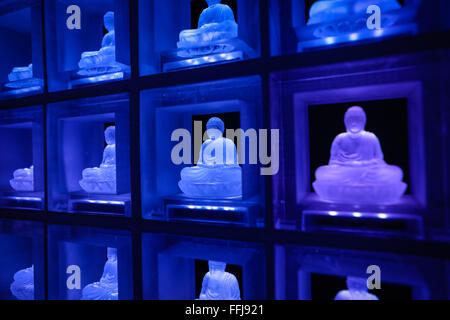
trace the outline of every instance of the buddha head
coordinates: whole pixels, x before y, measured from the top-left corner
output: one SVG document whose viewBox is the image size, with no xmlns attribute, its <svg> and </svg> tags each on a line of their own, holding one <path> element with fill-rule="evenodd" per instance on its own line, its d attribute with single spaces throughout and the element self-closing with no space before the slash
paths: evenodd
<svg viewBox="0 0 450 320">
<path fill-rule="evenodd" d="M 212 140 L 214 140 L 218 138 L 223 136 L 223 133 L 225 129 L 224 123 L 220 118 L 216 117 L 211 117 L 208 121 L 206 125 L 208 137 Z"/>
<path fill-rule="evenodd" d="M 210 7 L 214 5 L 218 4 L 222 1 L 220 0 L 207 0 L 207 3 L 209 7 Z"/>
<path fill-rule="evenodd" d="M 105 137 L 105 142 L 106 140 L 107 145 L 114 145 L 115 143 L 115 126 L 111 126 L 107 127 L 104 133 Z"/>
<path fill-rule="evenodd" d="M 117 258 L 117 248 L 108 247 L 107 250 L 107 256 L 108 260 L 116 260 Z"/>
<path fill-rule="evenodd" d="M 367 282 L 365 278 L 356 277 L 350 276 L 348 276 L 346 281 L 348 290 L 350 291 L 363 292 L 368 292 Z"/>
<path fill-rule="evenodd" d="M 105 27 L 108 31 L 109 32 L 113 30 L 114 30 L 114 12 L 110 11 L 108 11 L 104 16 L 104 25 Z"/>
<path fill-rule="evenodd" d="M 364 130 L 366 122 L 366 115 L 364 111 L 361 107 L 357 106 L 353 106 L 348 109 L 345 114 L 344 119 L 345 124 L 346 128 L 347 131 L 353 134 L 356 134 Z"/>
<path fill-rule="evenodd" d="M 225 262 L 211 261 L 212 260 L 208 261 L 209 268 L 209 272 L 211 273 L 220 272 L 225 272 L 226 267 L 226 263 Z"/>
</svg>

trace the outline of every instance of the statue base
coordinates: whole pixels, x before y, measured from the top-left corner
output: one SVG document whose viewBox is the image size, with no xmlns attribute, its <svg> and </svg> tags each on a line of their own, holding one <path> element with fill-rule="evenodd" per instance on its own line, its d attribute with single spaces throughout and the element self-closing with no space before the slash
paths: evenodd
<svg viewBox="0 0 450 320">
<path fill-rule="evenodd" d="M 108 81 L 120 80 L 126 78 L 130 71 L 129 67 L 121 63 L 117 63 L 113 65 L 99 65 L 91 68 L 81 69 L 76 72 L 72 72 L 70 84 L 72 88 L 80 87 L 97 83 L 110 82 Z"/>
<path fill-rule="evenodd" d="M 42 210 L 43 206 L 43 199 L 44 197 L 43 192 L 30 192 L 14 191 L 9 192 L 4 192 L 0 198 L 0 206 L 3 207 L 23 209 L 27 209 Z"/>
<path fill-rule="evenodd" d="M 75 193 L 70 195 L 69 201 L 68 205 L 69 211 L 73 212 L 94 213 L 98 213 L 115 214 L 129 216 L 131 213 L 131 203 L 129 194 L 111 195 L 87 195 L 83 193 Z"/>
<path fill-rule="evenodd" d="M 171 221 L 198 222 L 239 225 L 251 227 L 256 227 L 260 225 L 257 219 L 259 207 L 257 206 L 256 201 L 246 201 L 238 199 L 234 200 L 230 199 L 224 200 L 193 199 L 181 195 L 174 197 L 165 199 L 164 203 L 167 219 Z"/>
<path fill-rule="evenodd" d="M 253 50 L 243 41 L 237 38 L 232 39 L 227 39 L 207 44 L 203 44 L 198 47 L 184 48 L 180 48 L 174 51 L 163 52 L 161 55 L 162 66 L 163 72 L 199 67 L 207 65 L 212 65 L 245 59 L 254 56 Z"/>
<path fill-rule="evenodd" d="M 26 78 L 28 79 L 23 79 L 9 82 L 5 84 L 1 94 L 1 96 L 7 97 L 12 96 L 19 96 L 23 94 L 35 93 L 43 90 L 43 79 L 33 78 Z"/>
<path fill-rule="evenodd" d="M 103 194 L 116 194 L 116 180 L 99 180 L 87 179 L 83 179 L 79 181 L 79 183 L 83 190 L 88 193 Z"/>
<path fill-rule="evenodd" d="M 340 204 L 326 203 L 320 200 L 316 194 L 312 194 L 305 199 L 303 204 L 302 217 L 300 222 L 302 231 L 311 232 L 346 232 L 357 233 L 365 235 L 399 238 L 409 238 L 422 239 L 424 235 L 423 221 L 419 207 L 415 200 L 410 196 L 404 196 L 399 203 L 392 205 L 366 205 L 362 206 L 353 204 Z"/>
<path fill-rule="evenodd" d="M 304 41 L 299 41 L 297 47 L 297 52 L 302 52 L 315 50 L 321 47 L 344 45 L 357 41 L 360 42 L 368 41 L 377 39 L 405 34 L 417 34 L 418 30 L 417 25 L 413 23 L 404 25 L 392 26 L 376 30 L 366 30 L 358 32 L 342 34 L 340 35 Z M 298 33 L 311 34 L 310 36 L 313 37 L 312 34 L 317 27 L 313 25 L 306 27 L 307 32 L 302 31 L 298 31 Z"/>
</svg>

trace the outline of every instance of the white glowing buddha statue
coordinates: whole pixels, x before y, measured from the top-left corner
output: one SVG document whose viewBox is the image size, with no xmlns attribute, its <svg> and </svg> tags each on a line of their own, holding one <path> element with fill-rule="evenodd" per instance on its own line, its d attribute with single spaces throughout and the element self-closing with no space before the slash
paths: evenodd
<svg viewBox="0 0 450 320">
<path fill-rule="evenodd" d="M 78 64 L 80 69 L 78 74 L 85 76 L 90 76 L 108 73 L 117 72 L 122 69 L 121 64 L 117 63 L 115 57 L 115 41 L 114 18 L 114 12 L 110 11 L 104 15 L 104 26 L 108 32 L 103 37 L 101 49 L 98 51 L 92 51 L 82 52 L 81 59 Z"/>
<path fill-rule="evenodd" d="M 115 126 L 109 126 L 105 131 L 105 140 L 107 144 L 104 150 L 102 162 L 99 167 L 89 168 L 84 169 L 82 173 L 83 179 L 79 181 L 80 185 L 85 192 L 92 193 L 109 193 L 113 194 L 116 193 L 116 158 L 115 135 Z"/>
<path fill-rule="evenodd" d="M 34 300 L 34 266 L 32 265 L 31 267 L 24 269 L 20 270 L 14 274 L 14 280 L 10 287 L 11 292 L 17 299 L 22 300 Z"/>
<path fill-rule="evenodd" d="M 200 152 L 199 159 L 196 166 L 183 168 L 181 172 L 181 179 L 179 182 L 179 186 L 183 193 L 190 197 L 223 198 L 238 197 L 242 195 L 242 175 L 241 168 L 238 163 L 237 151 L 233 141 L 223 136 L 225 128 L 222 120 L 216 117 L 209 119 L 206 126 L 209 139 L 203 143 Z"/>
<path fill-rule="evenodd" d="M 220 4 L 221 0 L 207 0 L 208 8 L 204 9 L 200 16 L 197 29 L 183 30 L 179 36 L 178 48 L 188 49 L 204 47 L 196 53 L 194 49 L 190 51 L 192 55 L 209 53 L 212 51 L 221 51 L 220 46 L 215 45 L 220 42 L 238 37 L 238 26 L 235 20 L 234 14 L 231 8 L 224 4 Z M 209 46 L 209 49 L 204 48 Z"/>
<path fill-rule="evenodd" d="M 225 271 L 226 267 L 226 263 L 222 262 L 213 261 L 209 261 L 209 272 L 205 274 L 202 284 L 202 289 L 198 300 L 241 300 L 240 293 L 239 285 L 236 277 L 232 274 Z"/>
<path fill-rule="evenodd" d="M 117 249 L 107 247 L 107 260 L 105 264 L 103 273 L 101 278 L 99 282 L 92 283 L 83 288 L 82 293 L 82 300 L 118 300 L 118 280 L 117 257 Z"/>
<path fill-rule="evenodd" d="M 378 297 L 368 292 L 367 280 L 363 278 L 348 276 L 346 281 L 348 290 L 339 291 L 334 300 L 378 300 Z"/>
<path fill-rule="evenodd" d="M 345 124 L 347 132 L 339 134 L 332 143 L 329 165 L 319 167 L 315 172 L 316 180 L 313 184 L 314 189 L 321 198 L 328 201 L 346 203 L 356 203 L 381 204 L 395 202 L 404 194 L 407 186 L 402 180 L 403 172 L 399 167 L 386 164 L 383 159 L 383 155 L 379 140 L 374 133 L 365 131 L 366 115 L 363 109 L 357 105 L 348 109 L 345 115 Z"/>
<path fill-rule="evenodd" d="M 34 168 L 32 165 L 30 168 L 18 169 L 13 172 L 13 179 L 10 180 L 10 184 L 13 189 L 17 191 L 34 191 Z"/>
<path fill-rule="evenodd" d="M 344 34 L 355 33 L 367 30 L 367 20 L 369 16 L 367 13 L 367 8 L 372 5 L 377 5 L 381 10 L 381 26 L 384 28 L 394 23 L 395 19 L 387 13 L 400 9 L 401 7 L 397 0 L 321 0 L 314 3 L 311 8 L 309 14 L 310 17 L 307 23 L 308 26 L 313 25 L 317 26 L 313 34 L 319 38 L 338 36 Z"/>
</svg>

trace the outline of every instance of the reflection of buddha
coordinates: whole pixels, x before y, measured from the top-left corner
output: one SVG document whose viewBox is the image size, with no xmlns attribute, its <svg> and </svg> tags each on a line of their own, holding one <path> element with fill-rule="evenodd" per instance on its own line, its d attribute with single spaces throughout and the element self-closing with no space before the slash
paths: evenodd
<svg viewBox="0 0 450 320">
<path fill-rule="evenodd" d="M 34 266 L 30 267 L 19 271 L 14 274 L 14 281 L 10 287 L 11 292 L 17 299 L 22 300 L 34 300 Z"/>
<path fill-rule="evenodd" d="M 198 29 L 184 30 L 180 33 L 179 37 L 178 48 L 196 48 L 209 46 L 214 47 L 215 43 L 222 40 L 237 38 L 238 34 L 238 26 L 235 20 L 233 12 L 229 6 L 220 3 L 220 0 L 207 0 L 208 7 L 201 13 L 198 24 Z M 202 51 L 197 54 L 205 54 L 206 52 Z"/>
<path fill-rule="evenodd" d="M 367 280 L 363 278 L 353 277 L 349 276 L 346 281 L 348 290 L 343 290 L 339 292 L 336 296 L 334 300 L 379 300 L 375 295 L 368 293 Z"/>
<path fill-rule="evenodd" d="M 401 5 L 395 0 L 361 0 L 357 1 L 353 0 L 321 0 L 314 3 L 311 8 L 309 13 L 310 17 L 306 25 L 321 25 L 315 30 L 314 35 L 319 38 L 334 36 L 363 31 L 367 30 L 367 19 L 369 16 L 366 11 L 370 5 L 376 5 L 380 8 L 382 13 L 381 18 L 381 25 L 383 28 L 388 26 L 394 22 L 386 13 L 395 10 L 400 9 Z"/>
<path fill-rule="evenodd" d="M 10 184 L 13 189 L 17 191 L 33 191 L 34 189 L 34 168 L 32 165 L 30 168 L 18 169 L 14 171 L 13 176 L 14 178 L 10 180 Z"/>
<path fill-rule="evenodd" d="M 115 42 L 114 19 L 114 12 L 109 11 L 104 16 L 104 25 L 108 33 L 103 37 L 101 50 L 97 51 L 82 52 L 81 59 L 78 64 L 80 69 L 79 74 L 84 76 L 88 76 L 107 73 L 116 72 L 121 70 L 120 64 L 115 61 Z"/>
<path fill-rule="evenodd" d="M 209 272 L 204 276 L 202 284 L 202 288 L 199 299 L 202 300 L 241 300 L 240 295 L 240 291 L 238 281 L 234 275 L 225 271 L 226 267 L 226 263 L 223 262 L 209 261 Z"/>
<path fill-rule="evenodd" d="M 118 300 L 118 282 L 117 259 L 117 249 L 107 247 L 107 261 L 105 264 L 103 273 L 101 278 L 99 282 L 92 283 L 83 288 L 82 293 L 82 300 Z"/>
<path fill-rule="evenodd" d="M 348 109 L 345 115 L 345 125 L 348 132 L 339 134 L 332 143 L 329 165 L 320 167 L 316 171 L 316 180 L 313 184 L 316 193 L 325 200 L 340 202 L 359 203 L 385 203 L 397 201 L 406 190 L 407 185 L 402 182 L 403 172 L 399 167 L 386 164 L 383 159 L 383 155 L 378 138 L 371 132 L 364 131 L 366 120 L 366 114 L 361 107 L 356 106 Z"/>
<path fill-rule="evenodd" d="M 209 138 L 202 145 L 200 152 L 199 159 L 196 166 L 183 168 L 181 172 L 181 179 L 179 182 L 180 189 L 187 195 L 193 197 L 205 197 L 214 198 L 237 197 L 242 195 L 242 184 L 241 169 L 238 163 L 236 148 L 232 140 L 223 137 L 224 127 L 223 121 L 216 117 L 209 119 L 206 125 Z"/>
<path fill-rule="evenodd" d="M 116 164 L 115 141 L 115 126 L 110 126 L 105 131 L 105 138 L 107 145 L 104 150 L 102 162 L 99 167 L 89 168 L 84 169 L 82 173 L 83 179 L 79 182 L 81 187 L 88 193 L 116 193 Z"/>
</svg>

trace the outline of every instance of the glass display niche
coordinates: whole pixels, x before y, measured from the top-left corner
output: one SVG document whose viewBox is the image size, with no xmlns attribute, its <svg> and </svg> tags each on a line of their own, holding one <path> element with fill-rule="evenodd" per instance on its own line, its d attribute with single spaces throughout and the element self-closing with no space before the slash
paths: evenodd
<svg viewBox="0 0 450 320">
<path fill-rule="evenodd" d="M 447 298 L 446 288 L 442 284 L 446 280 L 445 267 L 445 260 L 387 253 L 335 249 L 277 245 L 275 249 L 276 287 L 276 299 L 285 300 L 390 300 L 441 300 Z"/>
<path fill-rule="evenodd" d="M 260 81 L 258 77 L 251 77 L 143 91 L 141 95 L 141 167 L 143 218 L 150 219 L 225 224 L 230 224 L 249 227 L 264 227 L 264 177 L 261 173 L 255 149 L 260 138 L 261 112 Z"/>
<path fill-rule="evenodd" d="M 402 237 L 425 238 L 428 229 L 442 229 L 445 224 L 445 213 L 440 203 L 444 200 L 442 175 L 444 164 L 440 159 L 442 138 L 439 129 L 426 126 L 427 121 L 440 117 L 440 108 L 445 105 L 445 100 L 435 98 L 442 97 L 439 75 L 442 71 L 438 61 L 445 59 L 443 52 L 432 52 L 424 54 L 396 56 L 293 70 L 273 74 L 272 128 L 281 128 L 280 151 L 281 156 L 279 173 L 273 176 L 274 196 L 274 223 L 277 228 L 315 232 L 352 232 L 381 237 Z"/>
<path fill-rule="evenodd" d="M 2 62 L 0 65 L 0 99 L 10 99 L 26 95 L 34 94 L 42 92 L 44 87 L 43 64 L 43 46 L 41 12 L 41 1 L 36 0 L 32 1 L 20 1 L 3 1 L 0 5 L 0 41 L 5 44 L 1 54 Z"/>
<path fill-rule="evenodd" d="M 147 300 L 256 300 L 265 299 L 265 275 L 264 250 L 263 246 L 243 242 L 164 235 L 144 234 L 142 238 L 143 290 L 143 297 Z"/>
<path fill-rule="evenodd" d="M 0 111 L 0 141 L 5 151 L 0 161 L 0 207 L 9 208 L 39 210 L 43 209 L 44 203 L 44 166 L 43 125 L 43 114 L 42 107 L 37 106 L 6 110 Z"/>
<path fill-rule="evenodd" d="M 148 74 L 207 66 L 256 57 L 260 55 L 259 6 L 259 1 L 253 0 L 169 0 L 165 1 L 149 0 L 139 0 L 139 13 L 140 71 L 143 76 Z"/>
<path fill-rule="evenodd" d="M 50 91 L 55 91 L 90 85 L 128 78 L 130 74 L 129 23 L 129 2 L 124 0 L 103 0 L 99 1 L 77 0 L 73 1 L 63 0 L 45 0 L 45 7 L 48 82 Z"/>
<path fill-rule="evenodd" d="M 131 300 L 133 295 L 131 256 L 131 238 L 128 232 L 122 231 L 113 231 L 96 228 L 88 228 L 68 226 L 50 225 L 48 229 L 48 268 L 49 272 L 48 287 L 48 295 L 50 300 Z"/>
<path fill-rule="evenodd" d="M 421 0 L 338 0 L 334 1 L 322 0 L 270 0 L 269 4 L 271 45 L 271 55 L 279 55 L 353 45 L 370 42 L 381 41 L 388 38 L 448 29 L 448 17 L 444 14 L 448 12 L 448 1 L 442 0 L 425 1 Z"/>
<path fill-rule="evenodd" d="M 43 300 L 45 295 L 44 239 L 44 229 L 42 224 L 34 222 L 18 221 L 2 219 L 0 222 L 0 267 L 2 271 L 0 277 L 0 300 Z"/>
<path fill-rule="evenodd" d="M 48 106 L 48 172 L 49 194 L 49 209 L 54 211 L 96 213 L 115 214 L 129 216 L 131 208 L 130 198 L 129 127 L 129 105 L 128 94 L 108 96 L 56 103 Z"/>
</svg>

